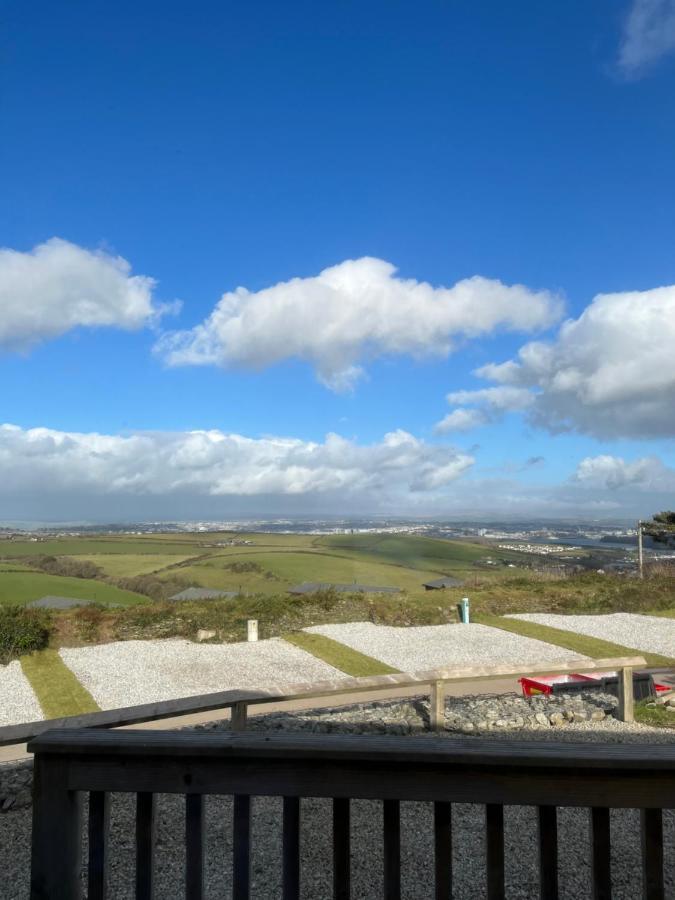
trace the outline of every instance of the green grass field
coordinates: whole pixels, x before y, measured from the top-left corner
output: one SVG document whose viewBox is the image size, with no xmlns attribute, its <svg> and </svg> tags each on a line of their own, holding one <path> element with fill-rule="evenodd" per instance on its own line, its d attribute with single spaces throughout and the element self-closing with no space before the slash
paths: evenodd
<svg viewBox="0 0 675 900">
<path fill-rule="evenodd" d="M 63 577 L 50 575 L 32 570 L 24 572 L 16 572 L 0 571 L 0 604 L 7 603 L 24 604 L 47 595 L 52 595 L 78 599 L 88 599 L 105 604 L 114 603 L 126 606 L 147 602 L 147 598 L 98 580 Z"/>
<path fill-rule="evenodd" d="M 164 570 L 168 567 L 200 556 L 196 547 L 195 552 L 184 555 L 159 554 L 154 547 L 154 552 L 146 554 L 123 554 L 119 553 L 78 555 L 72 556 L 73 559 L 92 563 L 100 567 L 105 574 L 114 578 L 129 577 Z"/>
<path fill-rule="evenodd" d="M 192 554 L 191 542 L 180 541 L 175 537 L 170 541 L 158 541 L 153 536 L 133 538 L 68 538 L 40 541 L 0 541 L 0 558 L 4 560 L 38 555 L 63 556 L 102 554 L 146 554 L 181 555 Z"/>
<path fill-rule="evenodd" d="M 423 581 L 437 577 L 437 572 L 412 569 L 371 558 L 362 559 L 355 553 L 351 555 L 340 555 L 321 550 L 290 550 L 262 548 L 258 549 L 248 548 L 244 551 L 217 555 L 188 566 L 172 569 L 171 573 L 187 578 L 204 587 L 221 587 L 225 589 L 240 589 L 251 592 L 273 593 L 304 581 L 343 583 L 357 582 L 377 586 L 391 586 L 412 592 L 421 590 Z M 237 563 L 255 563 L 261 569 L 257 572 L 236 573 L 227 567 Z"/>
</svg>

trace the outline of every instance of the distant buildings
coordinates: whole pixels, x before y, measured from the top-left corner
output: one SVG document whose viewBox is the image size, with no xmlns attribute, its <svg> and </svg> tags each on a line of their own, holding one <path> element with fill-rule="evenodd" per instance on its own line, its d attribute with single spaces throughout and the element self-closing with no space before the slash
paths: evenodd
<svg viewBox="0 0 675 900">
<path fill-rule="evenodd" d="M 196 587 L 190 587 L 168 598 L 171 601 L 194 601 L 227 598 L 233 598 L 239 596 L 239 591 L 225 591 L 208 589 Z"/>
<path fill-rule="evenodd" d="M 463 581 L 450 577 L 445 577 L 423 583 L 425 590 L 440 590 L 448 588 L 459 587 L 463 585 Z"/>
<path fill-rule="evenodd" d="M 48 595 L 39 599 L 31 601 L 26 606 L 30 608 L 38 608 L 62 610 L 78 607 L 87 606 L 98 602 L 97 600 L 64 597 L 52 595 Z M 121 604 L 106 603 L 105 606 L 118 606 Z"/>
<path fill-rule="evenodd" d="M 334 583 L 305 582 L 287 589 L 289 594 L 297 595 L 314 593 L 320 591 L 324 591 L 331 590 L 342 593 L 385 593 L 390 594 L 399 593 L 400 589 L 396 587 L 386 586 L 374 586 L 351 583 L 344 584 Z"/>
</svg>

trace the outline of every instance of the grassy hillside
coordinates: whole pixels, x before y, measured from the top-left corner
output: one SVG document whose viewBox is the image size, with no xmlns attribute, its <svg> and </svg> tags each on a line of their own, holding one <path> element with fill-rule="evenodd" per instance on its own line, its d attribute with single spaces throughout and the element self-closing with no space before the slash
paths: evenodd
<svg viewBox="0 0 675 900">
<path fill-rule="evenodd" d="M 315 541 L 316 546 L 345 551 L 355 551 L 373 556 L 396 565 L 416 569 L 447 572 L 465 570 L 477 561 L 489 558 L 503 558 L 509 555 L 488 546 L 469 542 L 449 541 L 424 537 L 401 535 L 356 534 L 354 535 L 333 535 L 322 537 Z"/>
<path fill-rule="evenodd" d="M 192 544 L 173 537 L 170 541 L 160 541 L 153 537 L 123 538 L 63 538 L 41 541 L 0 541 L 0 560 L 42 555 L 54 556 L 104 554 L 143 554 L 182 555 L 192 554 Z"/>
<path fill-rule="evenodd" d="M 199 558 L 199 552 L 201 548 L 195 547 L 195 552 L 183 555 L 165 554 L 160 554 L 156 552 L 145 554 L 128 554 L 114 553 L 106 554 L 102 553 L 72 556 L 73 559 L 92 563 L 100 568 L 106 575 L 114 578 L 131 577 L 163 570 L 167 568 L 194 558 Z"/>
<path fill-rule="evenodd" d="M 46 574 L 30 570 L 25 572 L 0 571 L 0 604 L 9 603 L 23 604 L 47 595 L 53 595 L 79 599 L 87 599 L 102 603 L 116 603 L 126 606 L 147 602 L 146 598 L 99 580 L 63 577 Z"/>
<path fill-rule="evenodd" d="M 318 550 L 248 549 L 244 552 L 230 553 L 211 557 L 170 571 L 201 586 L 228 589 L 240 589 L 251 592 L 273 593 L 303 581 L 342 583 L 358 582 L 363 584 L 391 586 L 410 591 L 419 591 L 424 580 L 437 577 L 437 573 L 398 566 L 377 560 L 362 559 L 356 554 L 344 556 Z"/>
</svg>

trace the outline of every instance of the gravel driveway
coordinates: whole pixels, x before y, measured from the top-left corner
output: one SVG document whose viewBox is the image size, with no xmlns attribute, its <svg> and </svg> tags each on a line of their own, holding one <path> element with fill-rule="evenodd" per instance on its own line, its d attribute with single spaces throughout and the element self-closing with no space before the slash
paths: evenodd
<svg viewBox="0 0 675 900">
<path fill-rule="evenodd" d="M 619 613 L 603 615 L 576 615 L 534 614 L 516 614 L 508 617 L 528 621 L 614 642 L 637 650 L 675 657 L 675 619 L 625 613 Z"/>
<path fill-rule="evenodd" d="M 405 672 L 422 671 L 444 666 L 501 665 L 561 661 L 571 658 L 580 658 L 578 654 L 550 644 L 479 624 L 411 627 L 398 627 L 375 625 L 369 622 L 308 627 L 306 631 L 321 634 L 340 642 Z"/>
<path fill-rule="evenodd" d="M 0 726 L 4 726 L 27 722 L 40 720 L 44 718 L 42 710 L 30 684 L 24 674 L 18 661 L 14 661 L 5 666 L 0 666 Z"/>
<path fill-rule="evenodd" d="M 63 660 L 102 708 L 113 708 L 231 689 L 263 687 L 277 683 L 298 683 L 342 678 L 345 674 L 280 638 L 253 643 L 215 644 L 198 644 L 182 639 L 144 641 L 133 640 L 81 648 L 65 648 L 59 651 Z"/>
</svg>

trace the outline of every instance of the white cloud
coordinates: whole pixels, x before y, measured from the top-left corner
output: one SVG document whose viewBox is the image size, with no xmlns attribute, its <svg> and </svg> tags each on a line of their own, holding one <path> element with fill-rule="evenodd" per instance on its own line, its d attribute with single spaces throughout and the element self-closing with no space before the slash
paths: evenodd
<svg viewBox="0 0 675 900">
<path fill-rule="evenodd" d="M 619 67 L 627 76 L 636 76 L 649 66 L 675 50 L 675 0 L 634 0 L 626 18 L 619 56 Z"/>
<path fill-rule="evenodd" d="M 500 386 L 474 390 L 463 390 L 452 392 L 447 395 L 448 403 L 460 405 L 435 425 L 435 433 L 446 433 L 452 431 L 468 431 L 499 419 L 503 413 L 525 410 L 532 405 L 534 398 L 529 389 L 511 386 Z"/>
<path fill-rule="evenodd" d="M 451 432 L 465 432 L 484 425 L 488 423 L 488 418 L 484 411 L 471 408 L 458 408 L 449 413 L 441 420 L 436 424 L 434 429 L 437 434 L 443 434 Z"/>
<path fill-rule="evenodd" d="M 602 438 L 647 438 L 675 436 L 675 285 L 651 290 L 598 295 L 578 319 L 564 322 L 553 342 L 531 342 L 520 349 L 517 360 L 484 366 L 474 373 L 509 387 L 531 391 L 530 415 L 532 422 L 554 432 L 575 430 Z"/>
<path fill-rule="evenodd" d="M 251 438 L 215 430 L 178 433 L 143 433 L 127 436 L 69 433 L 44 428 L 24 429 L 10 425 L 0 426 L 0 468 L 4 474 L 0 486 L 0 496 L 25 492 L 45 497 L 76 494 L 100 498 L 129 494 L 140 498 L 156 495 L 189 495 L 196 497 L 284 496 L 339 493 L 342 498 L 351 495 L 365 495 L 374 501 L 380 494 L 403 496 L 411 492 L 442 489 L 472 467 L 473 457 L 449 448 L 430 445 L 401 430 L 386 434 L 381 442 L 365 446 L 331 433 L 320 443 L 282 437 Z"/>
<path fill-rule="evenodd" d="M 0 247 L 0 349 L 25 349 L 44 340 L 56 337 L 78 326 L 112 326 L 124 329 L 138 329 L 164 310 L 153 305 L 152 294 L 155 283 L 151 277 L 130 275 L 130 264 L 121 257 L 115 257 L 101 251 L 89 251 L 66 241 L 54 238 L 25 253 Z"/>
<path fill-rule="evenodd" d="M 580 462 L 575 473 L 575 480 L 585 485 L 596 486 L 614 490 L 630 487 L 636 487 L 646 491 L 675 491 L 675 470 L 667 467 L 656 457 L 645 457 L 630 461 L 611 455 L 600 455 L 593 457 L 587 457 Z"/>
<path fill-rule="evenodd" d="M 500 328 L 513 331 L 532 332 L 547 327 L 560 317 L 560 300 L 546 291 L 535 292 L 522 285 L 508 285 L 478 276 L 460 281 L 451 288 L 435 287 L 427 283 L 396 277 L 396 268 L 386 261 L 366 257 L 327 268 L 316 277 L 296 278 L 253 293 L 241 287 L 224 295 L 208 318 L 190 330 L 166 334 L 156 347 L 169 365 L 212 365 L 263 368 L 293 357 L 311 363 L 322 383 L 337 391 L 351 388 L 363 374 L 361 363 L 383 355 L 407 354 L 417 358 L 447 356 L 457 341 L 491 333 Z"/>
</svg>

